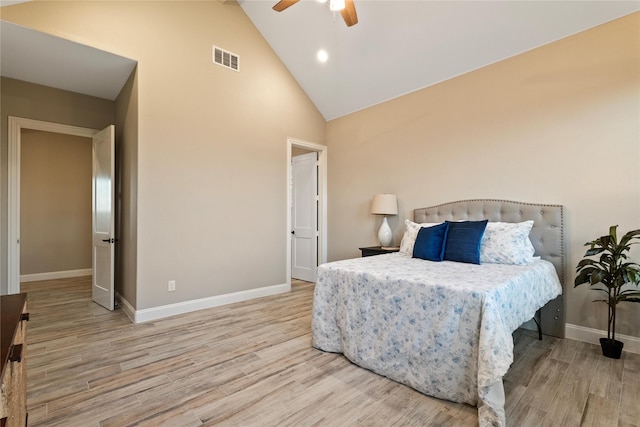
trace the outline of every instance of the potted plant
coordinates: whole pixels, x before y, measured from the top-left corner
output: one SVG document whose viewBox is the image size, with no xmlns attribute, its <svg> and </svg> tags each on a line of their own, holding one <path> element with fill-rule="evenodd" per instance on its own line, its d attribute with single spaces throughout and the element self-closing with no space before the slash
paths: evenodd
<svg viewBox="0 0 640 427">
<path fill-rule="evenodd" d="M 603 356 L 620 359 L 623 343 L 615 339 L 616 312 L 617 304 L 624 301 L 631 302 L 640 302 L 640 291 L 633 288 L 622 288 L 629 284 L 637 287 L 640 280 L 640 264 L 628 261 L 628 253 L 632 245 L 639 243 L 640 235 L 640 229 L 627 232 L 618 242 L 617 237 L 617 225 L 609 227 L 609 234 L 584 244 L 590 247 L 586 252 L 584 257 L 579 263 L 576 270 L 577 274 L 574 283 L 574 288 L 585 283 L 591 285 L 594 290 L 604 293 L 603 299 L 594 300 L 594 302 L 605 302 L 608 306 L 608 321 L 607 338 L 600 338 Z M 597 258 L 593 258 L 597 255 L 601 255 Z"/>
</svg>

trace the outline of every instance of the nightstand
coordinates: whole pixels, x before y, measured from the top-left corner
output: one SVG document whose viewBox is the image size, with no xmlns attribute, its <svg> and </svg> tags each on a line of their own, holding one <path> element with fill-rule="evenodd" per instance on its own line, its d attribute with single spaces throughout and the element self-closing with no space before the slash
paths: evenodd
<svg viewBox="0 0 640 427">
<path fill-rule="evenodd" d="M 391 248 L 383 248 L 380 246 L 375 246 L 371 247 L 362 247 L 358 249 L 360 249 L 362 253 L 362 257 L 372 256 L 377 255 L 398 252 L 400 248 L 399 247 Z"/>
</svg>

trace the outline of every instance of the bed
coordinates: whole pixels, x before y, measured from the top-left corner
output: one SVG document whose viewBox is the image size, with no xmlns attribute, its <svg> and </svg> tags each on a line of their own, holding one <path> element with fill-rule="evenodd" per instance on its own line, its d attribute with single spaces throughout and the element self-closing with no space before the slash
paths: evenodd
<svg viewBox="0 0 640 427">
<path fill-rule="evenodd" d="M 403 246 L 407 240 L 409 225 L 424 224 L 475 224 L 488 219 L 494 237 L 497 227 L 518 228 L 531 221 L 529 236 L 532 256 L 517 264 L 485 262 L 479 264 L 446 260 L 441 262 L 415 258 L 403 247 L 401 252 L 329 263 L 320 265 L 314 295 L 312 321 L 312 345 L 319 350 L 341 353 L 355 364 L 409 386 L 427 395 L 477 406 L 480 426 L 505 425 L 503 378 L 513 360 L 513 331 L 538 314 L 543 333 L 564 337 L 564 313 L 562 295 L 564 276 L 563 206 L 525 203 L 500 200 L 465 200 L 414 210 L 414 222 L 408 221 Z M 422 246 L 425 240 L 420 235 L 415 246 Z"/>
</svg>

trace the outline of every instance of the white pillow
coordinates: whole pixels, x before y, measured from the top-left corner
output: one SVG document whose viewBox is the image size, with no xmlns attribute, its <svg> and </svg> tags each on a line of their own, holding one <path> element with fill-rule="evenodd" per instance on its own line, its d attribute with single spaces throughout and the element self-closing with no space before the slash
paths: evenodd
<svg viewBox="0 0 640 427">
<path fill-rule="evenodd" d="M 531 220 L 518 223 L 492 222 L 488 223 L 480 245 L 480 263 L 515 264 L 526 264 L 532 261 L 535 250 L 529 238 L 534 221 Z"/>
<path fill-rule="evenodd" d="M 400 244 L 400 248 L 399 252 L 412 256 L 416 238 L 419 231 L 421 227 L 430 227 L 441 223 L 416 223 L 407 219 L 405 222 L 406 229 Z"/>
</svg>

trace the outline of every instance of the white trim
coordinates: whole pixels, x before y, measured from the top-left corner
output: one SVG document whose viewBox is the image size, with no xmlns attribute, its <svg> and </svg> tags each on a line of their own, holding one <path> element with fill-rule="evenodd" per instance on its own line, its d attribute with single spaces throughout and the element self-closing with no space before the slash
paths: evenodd
<svg viewBox="0 0 640 427">
<path fill-rule="evenodd" d="M 9 116 L 8 121 L 8 220 L 7 276 L 8 294 L 20 293 L 20 251 L 19 246 L 20 232 L 20 165 L 21 133 L 22 129 L 29 129 L 92 138 L 99 130 L 48 122 L 24 118 Z"/>
<path fill-rule="evenodd" d="M 122 297 L 118 295 L 119 300 L 123 302 L 122 310 L 132 319 L 134 323 L 141 323 L 161 319 L 167 317 L 220 306 L 249 300 L 262 297 L 285 293 L 290 291 L 290 285 L 284 284 L 279 284 L 265 287 L 209 297 L 140 310 L 135 311 Z"/>
<path fill-rule="evenodd" d="M 599 338 L 606 337 L 607 333 L 606 331 L 589 328 L 571 324 L 565 324 L 565 334 L 566 338 L 575 340 L 599 345 Z M 636 337 L 620 334 L 616 334 L 616 339 L 620 341 L 624 342 L 623 350 L 632 353 L 640 354 L 640 337 Z"/>
<path fill-rule="evenodd" d="M 131 321 L 135 323 L 135 310 L 131 304 L 121 295 L 117 292 L 116 293 L 116 299 L 117 303 L 125 314 Z"/>
<path fill-rule="evenodd" d="M 327 202 L 328 198 L 327 187 L 327 146 L 314 143 L 293 138 L 287 138 L 287 188 L 286 192 L 287 196 L 286 207 L 287 216 L 286 227 L 286 282 L 290 291 L 291 287 L 291 207 L 292 199 L 290 183 L 291 183 L 291 152 L 293 147 L 298 147 L 317 152 L 318 156 L 319 213 L 319 217 L 318 263 L 319 265 L 327 262 Z"/>
<path fill-rule="evenodd" d="M 20 283 L 46 280 L 51 280 L 69 278 L 88 276 L 91 276 L 93 273 L 91 268 L 83 269 L 60 271 L 30 274 L 20 275 Z"/>
</svg>

